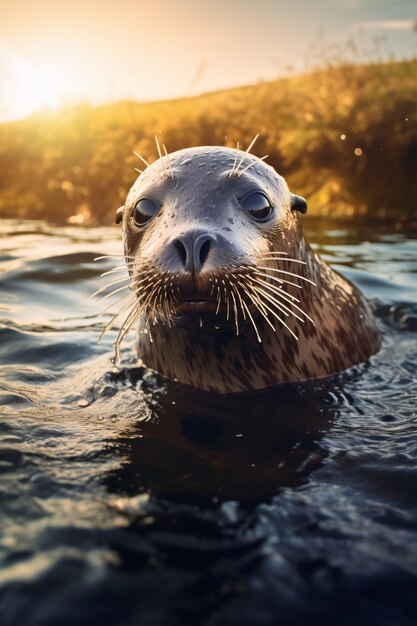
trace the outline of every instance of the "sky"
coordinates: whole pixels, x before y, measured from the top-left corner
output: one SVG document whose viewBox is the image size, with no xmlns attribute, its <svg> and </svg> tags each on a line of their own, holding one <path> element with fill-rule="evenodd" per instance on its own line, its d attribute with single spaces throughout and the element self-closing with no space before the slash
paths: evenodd
<svg viewBox="0 0 417 626">
<path fill-rule="evenodd" d="M 337 45 L 345 49 L 345 41 L 354 38 L 360 50 L 356 60 L 375 58 L 375 39 L 379 40 L 379 55 L 399 59 L 417 55 L 417 32 L 413 30 L 417 17 L 416 0 L 86 0 L 0 0 L 0 122 L 23 118 L 34 112 L 86 100 L 93 105 L 127 99 L 145 101 L 175 98 L 272 79 L 293 72 L 305 71 Z"/>
</svg>

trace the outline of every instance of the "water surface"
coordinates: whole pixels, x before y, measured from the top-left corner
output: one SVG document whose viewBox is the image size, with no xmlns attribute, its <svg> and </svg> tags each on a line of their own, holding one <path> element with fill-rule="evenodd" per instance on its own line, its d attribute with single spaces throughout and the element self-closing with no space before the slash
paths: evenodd
<svg viewBox="0 0 417 626">
<path fill-rule="evenodd" d="M 409 625 L 417 620 L 417 233 L 407 224 L 330 225 L 318 220 L 305 221 L 307 236 L 324 258 L 363 289 L 373 306 L 383 338 L 381 351 L 367 363 L 324 381 L 220 400 L 164 381 L 136 364 L 129 340 L 123 350 L 123 367 L 117 372 L 111 364 L 113 332 L 97 345 L 101 327 L 97 305 L 85 298 L 103 284 L 99 274 L 112 267 L 112 261 L 94 262 L 95 256 L 122 252 L 118 228 L 65 228 L 38 222 L 3 222 L 1 227 L 0 392 L 0 623 L 7 625 L 109 624 L 118 625 L 339 624 Z"/>
</svg>

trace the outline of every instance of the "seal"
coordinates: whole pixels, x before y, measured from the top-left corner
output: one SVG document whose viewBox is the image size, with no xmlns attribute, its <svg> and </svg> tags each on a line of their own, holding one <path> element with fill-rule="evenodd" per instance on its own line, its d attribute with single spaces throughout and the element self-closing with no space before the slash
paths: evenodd
<svg viewBox="0 0 417 626">
<path fill-rule="evenodd" d="M 250 391 L 290 382 L 298 382 L 329 376 L 366 360 L 379 349 L 380 339 L 371 310 L 358 288 L 325 264 L 304 240 L 299 217 L 308 208 L 304 198 L 291 193 L 284 178 L 262 159 L 241 150 L 222 147 L 196 147 L 163 154 L 157 143 L 160 157 L 143 170 L 128 194 L 125 204 L 117 211 L 116 222 L 122 222 L 126 266 L 128 270 L 130 294 L 119 315 L 126 315 L 116 342 L 116 349 L 129 330 L 137 325 L 137 351 L 142 363 L 171 379 L 203 390 L 224 394 Z"/>
</svg>

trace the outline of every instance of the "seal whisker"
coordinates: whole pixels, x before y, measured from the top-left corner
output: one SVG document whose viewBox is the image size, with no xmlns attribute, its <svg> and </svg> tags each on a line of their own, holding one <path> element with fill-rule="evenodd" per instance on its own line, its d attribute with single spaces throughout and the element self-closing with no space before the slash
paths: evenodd
<svg viewBox="0 0 417 626">
<path fill-rule="evenodd" d="M 132 152 L 154 173 L 157 178 L 162 179 L 162 177 L 152 164 L 149 164 L 138 152 L 134 151 Z"/>
<path fill-rule="evenodd" d="M 113 328 L 115 321 L 121 316 L 130 308 L 135 306 L 136 302 L 136 297 L 132 293 L 132 297 L 128 303 L 116 314 L 112 318 L 104 327 L 98 339 L 99 344 L 106 333 Z"/>
<path fill-rule="evenodd" d="M 122 282 L 126 280 L 126 278 L 122 278 L 124 279 L 119 279 L 100 288 L 95 292 L 89 296 L 88 296 L 87 300 L 91 299 L 104 291 L 113 285 Z M 108 298 L 125 289 L 129 288 L 129 285 L 124 285 L 118 289 L 114 290 L 111 292 L 102 297 L 99 301 L 101 301 Z"/>
<path fill-rule="evenodd" d="M 133 260 L 136 258 L 133 256 L 126 255 L 122 254 L 116 254 L 114 255 L 105 255 L 99 256 L 94 258 L 93 261 L 97 261 L 105 259 L 119 258 L 123 258 Z"/>
<path fill-rule="evenodd" d="M 231 171 L 229 174 L 229 178 L 233 176 L 236 163 L 238 155 L 239 145 L 239 141 L 237 141 L 236 150 L 232 167 Z"/>
<path fill-rule="evenodd" d="M 163 299 L 162 285 L 160 285 L 155 295 L 153 303 L 152 311 L 150 312 L 150 316 L 152 316 L 154 321 L 158 320 L 158 314 L 168 326 L 172 326 L 166 308 L 166 303 Z"/>
<path fill-rule="evenodd" d="M 101 278 L 104 278 L 106 276 L 115 276 L 115 275 L 124 273 L 127 274 L 130 268 L 119 268 L 121 269 L 116 269 L 108 270 L 108 271 L 101 274 L 100 275 Z"/>
<path fill-rule="evenodd" d="M 117 289 L 116 289 L 109 293 L 101 297 L 99 301 L 98 300 L 99 303 L 107 299 L 112 297 L 118 293 L 119 293 L 125 289 L 129 289 L 130 287 L 130 285 L 125 285 L 121 287 Z"/>
<path fill-rule="evenodd" d="M 152 280 L 157 276 L 157 272 L 152 272 L 152 270 L 141 271 L 141 277 L 142 275 L 144 276 L 140 278 L 140 280 L 135 281 L 135 286 L 139 286 L 146 282 L 150 280 Z"/>
<path fill-rule="evenodd" d="M 268 314 L 266 310 L 262 301 L 255 294 L 249 287 L 249 292 L 247 289 L 246 292 L 248 296 L 262 316 L 275 333 L 277 331 L 268 317 Z"/>
<path fill-rule="evenodd" d="M 99 289 L 85 299 L 86 302 L 96 296 L 97 296 L 104 291 L 113 285 L 120 283 L 124 280 L 126 280 L 126 278 L 116 280 L 108 285 L 106 285 L 100 289 Z M 120 291 L 123 291 L 123 289 L 129 289 L 131 285 L 125 285 L 119 289 L 115 290 L 111 293 L 110 294 L 106 294 L 106 296 L 101 298 L 98 300 L 98 304 L 107 298 L 109 298 L 114 295 Z"/>
<path fill-rule="evenodd" d="M 249 289 L 251 289 L 251 285 L 246 281 L 247 277 L 245 277 L 245 283 L 240 280 L 237 281 L 240 287 L 241 285 L 243 292 L 247 295 L 249 295 L 248 290 Z M 262 301 L 257 297 L 256 296 L 257 301 L 256 305 L 252 297 L 251 298 L 252 302 L 253 302 L 258 309 L 259 309 L 259 304 L 262 308 Z M 264 308 L 264 312 L 267 317 L 268 314 Z M 254 295 L 253 290 L 252 291 L 252 296 Z"/>
<path fill-rule="evenodd" d="M 107 275 L 120 273 L 128 271 L 129 269 L 134 267 L 134 266 L 133 262 L 132 264 L 121 266 L 115 266 L 115 267 L 100 274 L 101 277 L 107 276 Z"/>
<path fill-rule="evenodd" d="M 140 310 L 138 307 L 134 307 L 129 313 L 123 322 L 122 326 L 120 330 L 116 342 L 120 343 L 126 335 L 140 314 Z"/>
<path fill-rule="evenodd" d="M 152 294 L 150 292 L 143 303 L 143 308 L 145 308 L 146 304 L 149 303 L 148 310 L 148 317 L 151 318 L 155 322 L 157 318 L 157 307 L 159 303 L 162 286 L 161 284 L 158 284 L 154 290 L 153 299 L 152 298 Z"/>
<path fill-rule="evenodd" d="M 217 285 L 218 296 L 217 305 L 217 306 L 215 314 L 217 316 L 219 312 L 221 303 L 221 289 L 219 285 Z"/>
<path fill-rule="evenodd" d="M 148 273 L 148 274 L 139 280 L 134 283 L 134 287 L 139 291 L 140 291 L 144 292 L 148 287 L 154 284 L 154 279 L 157 274 L 155 273 Z"/>
<path fill-rule="evenodd" d="M 244 159 L 246 154 L 248 154 L 253 146 L 257 140 L 259 136 L 259 133 L 258 133 L 249 145 L 245 152 L 242 156 L 236 168 L 234 169 L 233 174 L 238 174 L 239 172 L 240 167 Z"/>
<path fill-rule="evenodd" d="M 243 320 L 246 321 L 246 315 L 245 311 L 243 307 L 243 300 L 239 290 L 236 286 L 232 285 L 232 287 L 234 287 L 236 295 L 238 297 L 241 308 Z"/>
<path fill-rule="evenodd" d="M 306 262 L 301 260 L 287 257 L 282 257 L 273 255 L 273 256 L 269 253 L 265 255 L 260 255 L 257 257 L 264 260 L 268 260 L 279 261 L 279 260 L 292 262 L 305 265 L 307 264 Z"/>
<path fill-rule="evenodd" d="M 104 300 L 107 300 L 107 298 L 111 298 L 125 289 L 130 289 L 129 285 L 125 285 L 124 287 L 120 287 L 120 289 L 116 289 L 110 294 L 105 294 L 107 295 L 101 297 L 97 302 L 97 304 L 101 304 Z M 117 300 L 113 300 L 112 304 L 113 306 L 116 304 Z M 128 296 L 130 294 L 126 293 L 128 294 L 124 294 L 124 296 Z"/>
<path fill-rule="evenodd" d="M 114 345 L 115 356 L 114 357 L 115 364 L 120 364 L 120 346 L 124 338 L 128 333 L 138 318 L 140 314 L 140 312 L 137 308 L 133 308 L 128 315 L 124 321 L 122 326 L 113 345 Z"/>
<path fill-rule="evenodd" d="M 275 268 L 273 268 L 266 266 L 257 266 L 259 270 L 271 271 L 279 273 L 281 273 L 292 276 L 299 279 L 309 283 L 313 285 L 314 286 L 318 286 L 313 281 L 303 276 L 288 271 Z"/>
<path fill-rule="evenodd" d="M 129 294 L 124 295 L 120 298 L 113 302 L 107 306 L 97 314 L 98 317 L 102 317 L 103 315 L 113 307 L 122 302 L 131 296 L 130 292 Z"/>
<path fill-rule="evenodd" d="M 315 324 L 312 318 L 304 311 L 286 296 L 288 295 L 280 288 L 278 288 L 265 281 L 251 277 L 248 279 L 264 286 L 270 290 L 275 294 L 281 298 L 282 298 L 292 306 L 303 314 L 311 323 Z M 298 302 L 300 300 L 296 299 Z M 284 306 L 284 304 L 281 305 Z"/>
<path fill-rule="evenodd" d="M 259 133 L 257 133 L 250 144 L 246 150 L 246 153 L 250 153 L 251 150 L 253 146 L 259 137 Z"/>
<path fill-rule="evenodd" d="M 230 315 L 230 303 L 229 299 L 227 295 L 227 288 L 224 279 L 222 279 L 221 282 L 222 282 L 224 287 L 223 286 L 225 300 L 226 308 L 226 319 L 228 322 Z M 227 275 L 225 275 L 225 278 L 227 278 Z"/>
<path fill-rule="evenodd" d="M 171 328 L 172 325 L 170 318 L 171 312 L 169 305 L 168 298 L 167 285 L 170 280 L 165 277 L 164 284 L 160 286 L 159 291 L 159 303 L 166 321 Z M 163 287 L 163 292 L 162 290 Z"/>
<path fill-rule="evenodd" d="M 286 323 L 279 315 L 264 302 L 262 302 L 263 306 L 289 331 L 294 338 L 298 341 L 298 337 Z M 270 298 L 265 295 L 264 296 L 265 292 L 261 293 L 260 290 L 256 289 L 257 293 L 259 293 L 259 297 L 262 298 L 262 297 L 266 299 L 278 308 L 277 304 L 274 300 L 274 303 Z M 278 309 L 282 312 L 287 316 L 289 315 L 280 309 Z"/>
<path fill-rule="evenodd" d="M 148 304 L 149 316 L 152 316 L 153 320 L 157 322 L 158 314 L 162 316 L 167 324 L 170 326 L 172 325 L 170 318 L 173 312 L 169 302 L 168 293 L 168 288 L 171 287 L 174 277 L 167 277 L 166 275 L 162 275 L 154 282 L 155 273 L 152 277 L 152 282 L 144 287 L 142 291 L 146 290 L 148 287 L 153 285 L 153 289 L 148 292 L 142 305 L 144 310 Z M 171 288 L 170 293 L 173 292 Z"/>
<path fill-rule="evenodd" d="M 288 310 L 291 312 L 291 310 L 286 307 L 287 309 L 281 308 L 281 305 L 273 296 L 260 287 L 256 285 L 252 285 L 248 288 L 255 290 L 259 297 L 263 297 L 270 302 L 276 306 L 285 316 L 285 317 L 289 317 L 290 313 L 289 314 Z M 285 306 L 283 305 L 282 305 L 283 308 Z M 303 321 L 304 323 L 304 320 L 300 320 Z"/>
<path fill-rule="evenodd" d="M 276 277 L 265 273 L 255 270 L 254 269 L 253 274 L 265 277 L 280 284 L 288 284 L 297 288 L 301 290 L 304 287 L 301 285 L 299 285 L 291 281 L 281 278 Z M 299 300 L 290 294 L 287 295 L 295 300 L 299 301 Z"/>
<path fill-rule="evenodd" d="M 153 166 L 137 152 L 135 151 L 132 152 L 148 167 L 150 168 Z"/>
<path fill-rule="evenodd" d="M 174 308 L 174 301 L 173 292 L 172 288 L 173 278 L 169 281 L 169 291 L 167 291 L 166 296 L 166 306 L 169 322 L 171 325 L 171 317 L 174 313 L 175 309 Z"/>
<path fill-rule="evenodd" d="M 298 319 L 300 322 L 305 323 L 305 320 L 298 315 L 293 311 L 287 305 L 280 302 L 272 295 L 267 292 L 263 289 L 257 286 L 253 287 L 256 289 L 258 293 L 264 297 L 275 306 L 287 317 L 292 316 Z"/>
<path fill-rule="evenodd" d="M 148 332 L 150 343 L 153 343 L 154 342 L 153 335 L 152 335 L 150 322 L 149 321 L 148 328 Z"/>
<path fill-rule="evenodd" d="M 158 138 L 155 134 L 155 140 L 158 153 L 160 159 L 164 170 L 165 175 L 168 177 L 168 172 L 166 168 L 165 162 L 163 158 L 159 142 Z"/>
<path fill-rule="evenodd" d="M 235 297 L 233 290 L 233 286 L 231 282 L 230 284 L 231 290 L 230 289 L 230 294 L 232 299 L 234 314 L 235 323 L 236 331 L 236 335 L 239 336 L 239 331 L 238 314 L 237 305 Z"/>
<path fill-rule="evenodd" d="M 274 283 L 270 283 L 262 279 L 258 278 L 258 274 L 255 275 L 257 276 L 249 275 L 245 278 L 253 283 L 259 284 L 267 287 L 273 291 L 278 295 L 284 295 L 288 297 L 286 298 L 291 298 L 291 301 L 300 302 L 300 300 L 291 295 L 284 291 L 281 285 L 277 287 Z"/>
<path fill-rule="evenodd" d="M 258 342 L 262 344 L 262 340 L 259 334 L 259 332 L 255 322 L 246 303 L 242 298 L 241 300 L 242 304 L 246 311 L 249 317 L 256 334 Z"/>
<path fill-rule="evenodd" d="M 272 255 L 283 256 L 281 255 L 287 256 L 288 254 L 287 252 L 283 251 L 275 251 L 271 250 L 265 253 L 260 253 L 256 256 L 259 257 L 261 257 L 265 255 Z"/>
<path fill-rule="evenodd" d="M 163 279 L 163 277 L 158 279 L 154 285 L 153 289 L 149 292 L 145 299 L 143 303 L 143 306 L 144 308 L 149 301 L 150 303 L 153 296 L 158 289 L 159 285 L 162 283 Z"/>
<path fill-rule="evenodd" d="M 121 277 L 119 277 L 115 280 L 103 286 L 101 289 L 104 290 L 114 285 L 130 279 L 131 278 L 128 274 L 127 276 Z"/>
<path fill-rule="evenodd" d="M 264 155 L 263 157 L 259 158 L 260 157 L 255 157 L 255 160 L 238 173 L 238 177 L 242 176 L 241 175 L 252 167 L 259 162 L 265 160 L 270 155 Z"/>
</svg>

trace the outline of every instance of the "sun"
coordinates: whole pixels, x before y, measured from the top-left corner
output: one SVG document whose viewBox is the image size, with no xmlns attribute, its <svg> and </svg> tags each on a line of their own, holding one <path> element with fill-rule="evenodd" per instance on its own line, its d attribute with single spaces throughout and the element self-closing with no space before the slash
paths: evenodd
<svg viewBox="0 0 417 626">
<path fill-rule="evenodd" d="M 25 116 L 44 109 L 54 109 L 64 104 L 68 96 L 64 78 L 62 74 L 57 68 L 33 65 L 29 63 L 21 63 L 19 75 L 19 96 L 16 102 L 16 108 L 19 112 L 19 115 Z"/>
<path fill-rule="evenodd" d="M 34 109 L 42 108 L 46 106 L 53 108 L 57 107 L 61 103 L 64 96 L 64 82 L 59 72 L 53 68 L 35 67 L 28 67 L 25 83 L 25 88 L 26 94 L 31 104 Z"/>
<path fill-rule="evenodd" d="M 8 87 L 0 94 L 0 112 L 4 119 L 21 119 L 39 111 L 55 109 L 75 99 L 77 87 L 61 67 L 52 60 L 45 63 L 35 63 L 21 57 L 8 47 L 0 39 L 0 82 Z"/>
</svg>

